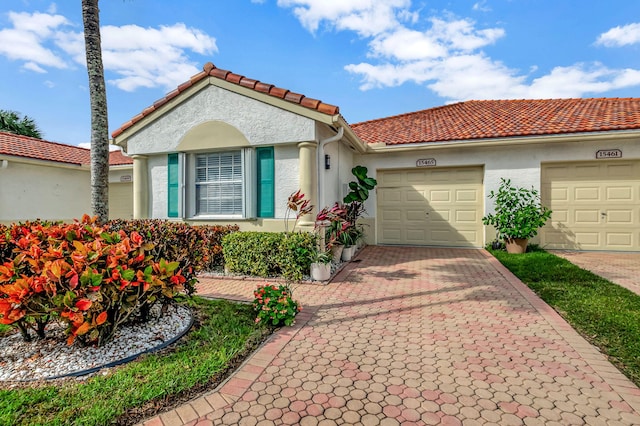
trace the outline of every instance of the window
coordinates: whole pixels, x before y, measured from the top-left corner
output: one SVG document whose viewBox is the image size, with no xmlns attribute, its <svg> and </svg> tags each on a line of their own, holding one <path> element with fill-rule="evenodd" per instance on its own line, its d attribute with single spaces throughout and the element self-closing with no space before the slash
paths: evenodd
<svg viewBox="0 0 640 426">
<path fill-rule="evenodd" d="M 230 152 L 197 154 L 195 158 L 195 215 L 232 216 L 242 216 L 244 212 L 244 181 L 242 154 L 240 150 Z"/>
<path fill-rule="evenodd" d="M 273 218 L 275 214 L 275 190 L 274 147 L 260 147 L 239 149 L 232 151 L 185 154 L 181 153 L 167 154 L 167 217 L 172 218 L 216 219 L 263 218 Z"/>
</svg>

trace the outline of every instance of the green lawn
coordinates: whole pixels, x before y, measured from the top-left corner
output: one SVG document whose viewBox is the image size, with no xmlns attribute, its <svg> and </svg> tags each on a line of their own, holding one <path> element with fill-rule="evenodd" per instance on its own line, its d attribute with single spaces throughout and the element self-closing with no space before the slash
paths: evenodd
<svg viewBox="0 0 640 426">
<path fill-rule="evenodd" d="M 568 261 L 543 250 L 535 248 L 530 252 L 522 255 L 510 255 L 503 251 L 490 250 L 493 255 L 559 313 L 585 338 L 600 349 L 628 377 L 637 385 L 640 385 L 640 297 L 632 292 L 592 273 L 579 268 Z"/>
<path fill-rule="evenodd" d="M 200 324 L 181 340 L 175 351 L 144 356 L 138 361 L 116 368 L 107 376 L 98 375 L 82 383 L 68 383 L 58 386 L 52 385 L 31 389 L 0 390 L 0 425 L 104 425 L 113 423 L 128 424 L 135 420 L 140 421 L 133 413 L 149 416 L 153 414 L 152 406 L 163 406 L 213 385 L 243 356 L 254 349 L 271 330 L 254 323 L 255 315 L 250 305 L 194 298 L 191 303 L 197 310 Z"/>
</svg>

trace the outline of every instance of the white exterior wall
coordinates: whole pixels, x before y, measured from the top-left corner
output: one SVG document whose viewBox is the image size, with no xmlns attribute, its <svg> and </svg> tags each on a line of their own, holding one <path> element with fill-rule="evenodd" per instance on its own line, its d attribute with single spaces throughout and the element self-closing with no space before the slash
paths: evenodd
<svg viewBox="0 0 640 426">
<path fill-rule="evenodd" d="M 149 156 L 147 160 L 148 170 L 148 181 L 151 187 L 148 195 L 149 199 L 149 207 L 151 211 L 151 218 L 156 219 L 168 219 L 168 158 L 165 153 L 164 155 L 159 155 Z"/>
<path fill-rule="evenodd" d="M 35 219 L 72 221 L 74 219 L 80 219 L 84 213 L 91 214 L 90 195 L 90 172 L 88 168 L 74 167 L 67 168 L 45 165 L 8 160 L 7 168 L 0 168 L 0 222 L 9 223 Z"/>
<path fill-rule="evenodd" d="M 109 183 L 125 183 L 132 182 L 133 176 L 133 165 L 127 166 L 114 166 L 110 168 L 109 173 Z"/>
<path fill-rule="evenodd" d="M 315 140 L 315 122 L 310 119 L 215 86 L 209 85 L 139 131 L 128 139 L 128 155 L 175 152 L 179 143 L 188 131 L 204 122 L 214 120 L 222 121 L 236 128 L 244 135 L 251 145 L 272 145 L 280 143 L 310 141 Z"/>
<path fill-rule="evenodd" d="M 274 167 L 275 171 L 274 175 L 275 183 L 274 195 L 275 211 L 275 219 L 283 219 L 285 216 L 288 197 L 299 189 L 299 148 L 295 145 L 287 145 L 283 146 L 274 146 Z"/>
<path fill-rule="evenodd" d="M 488 196 L 491 191 L 497 191 L 500 185 L 500 178 L 510 179 L 514 185 L 540 190 L 541 164 L 549 162 L 559 162 L 595 160 L 596 151 L 606 149 L 620 149 L 623 153 L 623 159 L 640 159 L 640 139 L 599 140 L 585 138 L 584 140 L 575 142 L 565 142 L 554 140 L 550 142 L 528 143 L 521 141 L 514 141 L 513 145 L 506 145 L 490 147 L 459 147 L 419 149 L 395 153 L 391 151 L 354 156 L 354 163 L 366 166 L 369 170 L 368 175 L 375 178 L 378 170 L 415 168 L 417 159 L 435 158 L 437 167 L 476 166 L 484 166 L 484 215 L 494 211 L 494 203 Z M 365 206 L 370 217 L 375 217 L 376 207 L 376 194 L 372 193 Z"/>
<path fill-rule="evenodd" d="M 331 207 L 336 201 L 341 203 L 345 194 L 342 187 L 353 179 L 351 170 L 355 164 L 353 162 L 353 151 L 349 148 L 341 141 L 337 141 L 325 145 L 323 152 L 318 151 L 319 196 L 317 209 L 318 211 L 325 207 Z M 320 141 L 332 137 L 336 134 L 327 127 L 318 125 L 318 132 Z M 327 153 L 330 157 L 330 170 L 325 169 L 325 156 Z"/>
</svg>

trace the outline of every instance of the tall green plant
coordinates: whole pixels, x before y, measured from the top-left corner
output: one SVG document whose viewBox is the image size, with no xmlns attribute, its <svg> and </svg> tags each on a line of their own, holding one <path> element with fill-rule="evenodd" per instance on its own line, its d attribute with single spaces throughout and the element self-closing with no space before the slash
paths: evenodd
<svg viewBox="0 0 640 426">
<path fill-rule="evenodd" d="M 497 192 L 491 191 L 488 198 L 495 200 L 495 213 L 489 214 L 482 219 L 484 224 L 495 226 L 499 239 L 529 239 L 537 235 L 538 229 L 544 225 L 552 213 L 549 209 L 541 204 L 539 193 L 534 188 L 529 189 L 512 186 L 511 181 L 507 179 L 501 178 L 501 184 Z"/>
<path fill-rule="evenodd" d="M 347 203 L 357 202 L 362 203 L 368 199 L 369 195 L 369 191 L 373 190 L 377 184 L 376 179 L 367 176 L 368 169 L 363 166 L 356 166 L 351 170 L 356 180 L 349 183 L 350 192 L 344 197 L 343 202 L 349 204 Z"/>
</svg>

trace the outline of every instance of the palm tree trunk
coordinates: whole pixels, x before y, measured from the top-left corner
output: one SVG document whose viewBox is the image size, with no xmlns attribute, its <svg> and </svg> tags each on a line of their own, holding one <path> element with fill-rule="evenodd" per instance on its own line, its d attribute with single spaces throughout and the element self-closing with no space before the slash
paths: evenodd
<svg viewBox="0 0 640 426">
<path fill-rule="evenodd" d="M 101 47 L 98 0 L 82 0 L 82 10 L 87 67 L 89 82 L 89 87 L 91 114 L 91 203 L 93 214 L 97 216 L 100 223 L 108 222 L 108 189 L 109 155 L 108 122 L 106 92 Z"/>
</svg>

